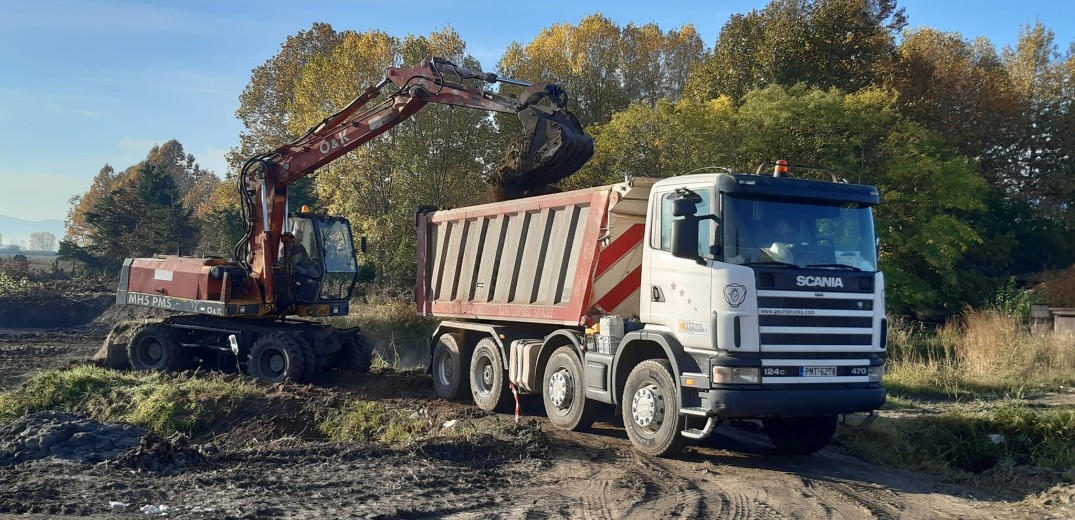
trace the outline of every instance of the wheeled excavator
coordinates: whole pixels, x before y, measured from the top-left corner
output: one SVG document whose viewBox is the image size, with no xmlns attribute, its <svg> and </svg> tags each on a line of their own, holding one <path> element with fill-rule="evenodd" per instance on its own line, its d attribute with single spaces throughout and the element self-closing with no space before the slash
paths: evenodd
<svg viewBox="0 0 1075 520">
<path fill-rule="evenodd" d="M 346 315 L 357 277 L 357 252 L 347 218 L 317 214 L 305 207 L 289 212 L 287 187 L 398 125 L 432 103 L 518 115 L 524 129 L 491 179 L 500 198 L 515 198 L 539 192 L 578 170 L 594 153 L 593 141 L 566 107 L 565 92 L 555 84 L 535 84 L 468 69 L 434 57 L 414 67 L 391 67 L 382 81 L 367 88 L 343 109 L 325 119 L 295 141 L 247 160 L 237 179 L 245 232 L 231 260 L 215 257 L 162 256 L 125 259 L 120 275 L 116 303 L 176 311 L 159 322 L 113 332 L 102 350 L 110 366 L 129 366 L 137 370 L 181 370 L 191 367 L 195 360 L 215 358 L 224 365 L 238 366 L 255 378 L 271 382 L 309 380 L 317 369 L 338 366 L 366 372 L 371 363 L 371 350 L 358 329 L 340 329 L 309 319 Z M 523 87 L 519 96 L 509 97 L 481 88 L 489 82 Z"/>
</svg>

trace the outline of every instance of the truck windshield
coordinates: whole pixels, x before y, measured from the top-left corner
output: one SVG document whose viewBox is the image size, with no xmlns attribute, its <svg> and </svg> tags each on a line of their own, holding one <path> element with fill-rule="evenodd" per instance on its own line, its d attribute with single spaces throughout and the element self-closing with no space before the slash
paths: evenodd
<svg viewBox="0 0 1075 520">
<path fill-rule="evenodd" d="M 806 201 L 751 195 L 723 194 L 722 242 L 725 262 L 743 265 L 783 265 L 794 268 L 824 268 L 875 271 L 877 266 L 875 235 L 871 207 L 857 202 Z"/>
</svg>

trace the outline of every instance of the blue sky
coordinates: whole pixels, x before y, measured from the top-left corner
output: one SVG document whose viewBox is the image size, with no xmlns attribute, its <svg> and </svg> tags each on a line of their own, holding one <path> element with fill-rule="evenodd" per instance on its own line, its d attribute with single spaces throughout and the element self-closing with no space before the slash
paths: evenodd
<svg viewBox="0 0 1075 520">
<path fill-rule="evenodd" d="M 757 0 L 579 1 L 551 4 L 459 0 L 441 3 L 420 0 L 387 2 L 321 0 L 317 2 L 225 1 L 36 0 L 5 3 L 0 19 L 0 214 L 31 220 L 65 217 L 70 196 L 84 192 L 104 163 L 121 170 L 143 159 L 152 145 L 175 137 L 207 168 L 224 175 L 224 153 L 237 144 L 241 127 L 234 114 L 251 71 L 275 54 L 286 37 L 321 21 L 339 30 L 382 30 L 396 35 L 427 34 L 451 24 L 468 43 L 470 52 L 491 70 L 511 41 L 529 42 L 545 27 L 558 22 L 576 23 L 586 15 L 599 12 L 620 24 L 657 22 L 665 30 L 692 22 L 710 47 L 730 14 L 763 7 L 768 2 Z M 1039 19 L 1054 31 L 1062 51 L 1074 40 L 1075 2 L 1060 0 L 903 0 L 910 24 L 960 32 L 967 37 L 988 36 L 999 49 L 1016 42 L 1020 28 Z"/>
</svg>

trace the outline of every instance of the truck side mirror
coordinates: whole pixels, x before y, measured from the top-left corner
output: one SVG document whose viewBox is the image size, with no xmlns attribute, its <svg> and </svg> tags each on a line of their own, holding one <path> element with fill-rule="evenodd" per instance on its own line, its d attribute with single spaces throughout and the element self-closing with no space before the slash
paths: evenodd
<svg viewBox="0 0 1075 520">
<path fill-rule="evenodd" d="M 680 258 L 685 258 L 694 260 L 700 264 L 704 264 L 704 260 L 698 255 L 698 247 L 699 219 L 690 214 L 672 222 L 671 237 L 671 252 L 673 256 Z"/>
<path fill-rule="evenodd" d="M 675 199 L 671 203 L 672 215 L 675 217 L 683 217 L 692 216 L 697 213 L 697 207 L 695 202 L 685 197 Z"/>
</svg>

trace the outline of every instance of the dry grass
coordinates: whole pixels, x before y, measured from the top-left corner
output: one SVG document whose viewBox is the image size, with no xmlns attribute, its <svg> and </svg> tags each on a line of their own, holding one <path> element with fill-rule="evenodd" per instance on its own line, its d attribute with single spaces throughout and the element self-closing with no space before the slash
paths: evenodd
<svg viewBox="0 0 1075 520">
<path fill-rule="evenodd" d="M 941 330 L 944 340 L 953 343 L 963 368 L 969 377 L 977 379 L 1036 380 L 1061 381 L 1068 380 L 1075 371 L 1075 337 L 1055 334 L 1049 331 L 1038 331 L 1022 325 L 1015 319 L 994 310 L 969 311 L 959 320 Z"/>
<path fill-rule="evenodd" d="M 957 398 L 992 393 L 1016 397 L 1029 390 L 1049 390 L 1075 383 L 1075 337 L 1054 334 L 1024 326 L 1018 317 L 994 309 L 980 310 L 967 309 L 961 317 L 936 330 L 928 330 L 919 324 L 894 320 L 889 333 L 889 370 L 885 384 L 895 395 L 914 396 L 944 396 Z"/>
<path fill-rule="evenodd" d="M 374 367 L 410 368 L 426 366 L 429 361 L 429 340 L 436 325 L 434 320 L 417 315 L 415 304 L 410 294 L 372 293 L 367 295 L 364 303 L 352 302 L 349 316 L 326 320 L 335 326 L 343 328 L 359 326 L 364 335 L 373 347 L 375 355 Z"/>
<path fill-rule="evenodd" d="M 984 310 L 967 309 L 962 316 L 939 328 L 930 328 L 919 323 L 893 320 L 889 333 L 888 371 L 883 381 L 890 394 L 889 413 L 861 428 L 843 428 L 837 442 L 872 461 L 927 470 L 954 476 L 989 474 L 1001 481 L 1018 478 L 1018 466 L 1029 465 L 1053 469 L 1069 481 L 1075 479 L 1075 409 L 1065 405 L 1045 407 L 1023 399 L 1033 394 L 1063 391 L 1075 381 L 1075 338 L 1038 330 L 1024 324 L 1018 313 L 996 307 Z"/>
</svg>

